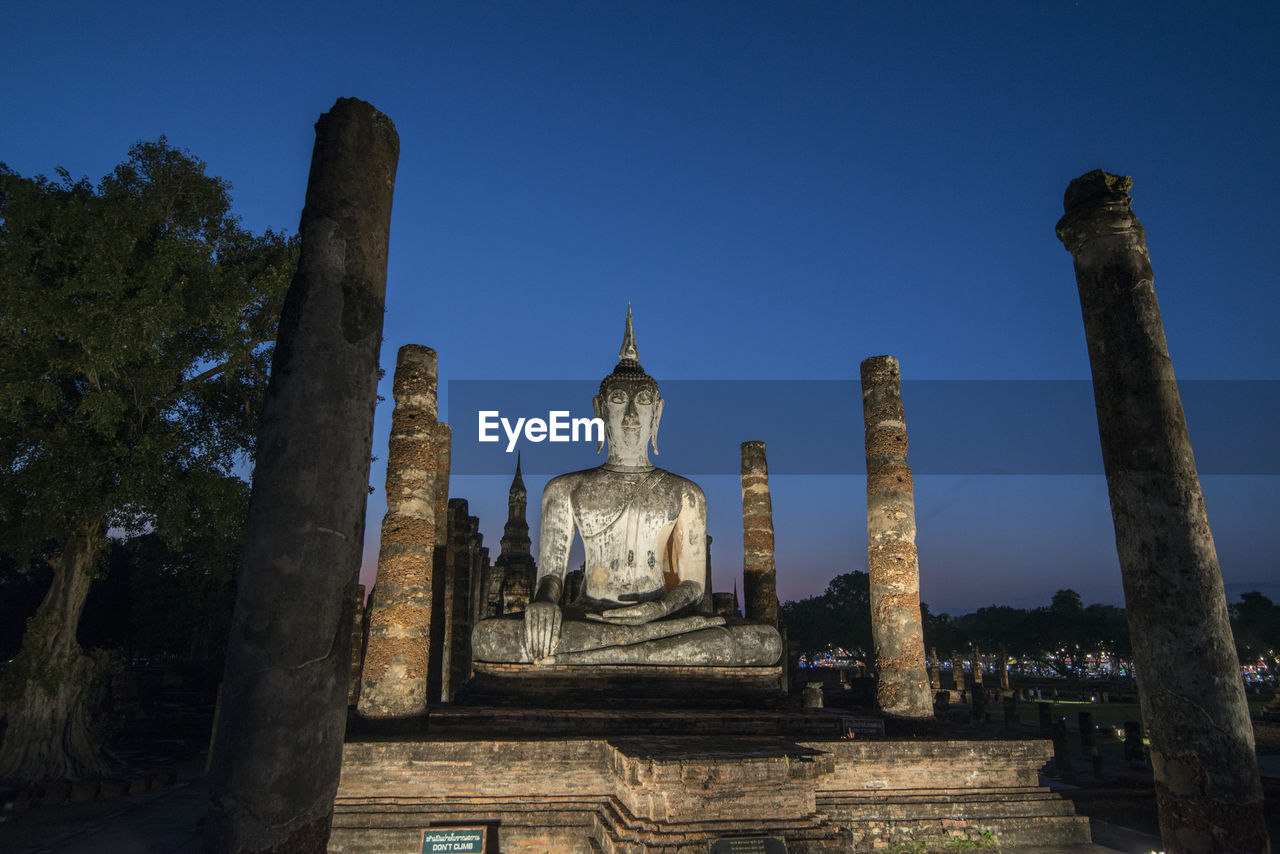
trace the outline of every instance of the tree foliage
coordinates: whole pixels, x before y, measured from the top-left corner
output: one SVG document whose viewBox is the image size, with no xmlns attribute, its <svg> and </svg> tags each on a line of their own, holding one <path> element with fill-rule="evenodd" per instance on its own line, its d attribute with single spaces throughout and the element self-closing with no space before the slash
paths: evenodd
<svg viewBox="0 0 1280 854">
<path fill-rule="evenodd" d="M 205 174 L 203 162 L 161 140 L 132 146 L 126 159 L 96 186 L 59 169 L 59 180 L 22 177 L 0 163 L 0 412 L 0 547 L 19 567 L 44 550 L 54 573 L 50 592 L 25 632 L 22 649 L 0 687 L 9 724 L 0 751 L 0 775 L 28 779 L 93 772 L 95 765 L 82 738 L 69 748 L 66 734 L 89 678 L 75 635 L 91 571 L 103 552 L 110 527 L 129 533 L 152 532 L 173 547 L 195 532 L 233 532 L 242 520 L 244 484 L 234 473 L 253 445 L 280 303 L 296 263 L 296 241 L 271 231 L 254 236 L 232 214 L 227 182 Z"/>
<path fill-rule="evenodd" d="M 278 233 L 250 234 L 231 215 L 228 184 L 204 174 L 204 164 L 162 140 L 133 146 L 127 159 L 95 188 L 86 180 L 25 178 L 0 165 L 0 278 L 5 284 L 0 301 L 0 460 L 0 510 L 7 552 L 25 555 L 88 519 L 105 519 L 109 526 L 138 531 L 152 525 L 167 536 L 179 536 L 193 513 L 215 516 L 236 498 L 238 487 L 224 481 L 253 441 L 279 304 L 296 262 L 296 245 Z"/>
<path fill-rule="evenodd" d="M 867 572 L 855 571 L 836 576 L 830 583 L 822 595 L 781 604 L 780 616 L 787 628 L 789 640 L 798 642 L 803 655 L 813 657 L 837 648 L 857 657 L 869 656 L 872 650 L 869 577 Z"/>
<path fill-rule="evenodd" d="M 1276 669 L 1280 664 L 1280 607 L 1259 591 L 1250 591 L 1241 595 L 1239 602 L 1229 605 L 1233 634 L 1241 662 L 1256 662 L 1260 659 L 1265 660 L 1269 668 Z"/>
</svg>

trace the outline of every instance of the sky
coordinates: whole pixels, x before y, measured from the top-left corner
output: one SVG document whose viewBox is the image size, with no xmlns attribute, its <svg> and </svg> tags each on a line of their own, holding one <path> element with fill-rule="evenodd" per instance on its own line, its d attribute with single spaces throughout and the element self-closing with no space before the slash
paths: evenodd
<svg viewBox="0 0 1280 854">
<path fill-rule="evenodd" d="M 1134 210 L 1146 229 L 1167 339 L 1179 379 L 1200 381 L 1202 395 L 1183 392 L 1229 600 L 1254 588 L 1280 600 L 1280 466 L 1269 446 L 1280 401 L 1275 201 L 1280 195 L 1280 65 L 1275 59 L 1280 7 L 1262 3 L 990 3 L 720 2 L 108 3 L 0 1 L 9 36 L 0 57 L 0 159 L 21 174 L 104 176 L 135 142 L 165 136 L 232 184 L 235 208 L 249 229 L 297 229 L 317 120 L 340 96 L 365 99 L 394 120 L 401 144 L 392 220 L 380 391 L 362 578 L 372 581 L 381 517 L 395 352 L 410 343 L 439 351 L 442 410 L 456 437 L 451 496 L 466 498 L 496 559 L 513 461 L 500 444 L 478 447 L 475 409 L 450 412 L 450 399 L 548 386 L 570 393 L 572 415 L 589 417 L 592 388 L 615 364 L 629 302 L 642 364 L 667 395 L 655 463 L 694 478 L 707 492 L 715 589 L 728 590 L 742 578 L 741 507 L 735 455 L 743 440 L 769 444 L 780 599 L 819 594 L 834 575 L 867 567 L 859 362 L 875 354 L 899 358 L 915 479 L 922 597 L 936 613 L 1000 604 L 1034 608 L 1069 586 L 1087 602 L 1124 602 L 1088 381 L 1089 365 L 1070 256 L 1053 234 L 1067 182 L 1095 167 L 1133 176 Z M 549 473 L 598 465 L 590 442 L 555 448 L 573 457 L 563 469 L 538 456 L 551 445 L 522 441 L 536 550 L 539 495 Z M 987 436 L 991 405 L 1030 413 L 1015 440 Z"/>
</svg>

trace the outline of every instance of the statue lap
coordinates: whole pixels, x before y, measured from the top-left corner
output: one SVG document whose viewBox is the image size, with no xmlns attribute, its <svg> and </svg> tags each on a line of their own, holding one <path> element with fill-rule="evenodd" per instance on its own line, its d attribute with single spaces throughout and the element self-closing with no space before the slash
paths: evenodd
<svg viewBox="0 0 1280 854">
<path fill-rule="evenodd" d="M 479 662 L 573 665 L 584 664 L 636 664 L 686 666 L 767 666 L 775 664 L 782 655 L 781 638 L 776 630 L 765 624 L 725 624 L 724 618 L 698 615 L 671 618 L 633 626 L 616 625 L 590 620 L 563 620 L 557 652 L 549 658 L 534 663 L 524 647 L 524 622 L 521 615 L 483 620 L 474 629 L 472 641 L 473 658 Z"/>
</svg>

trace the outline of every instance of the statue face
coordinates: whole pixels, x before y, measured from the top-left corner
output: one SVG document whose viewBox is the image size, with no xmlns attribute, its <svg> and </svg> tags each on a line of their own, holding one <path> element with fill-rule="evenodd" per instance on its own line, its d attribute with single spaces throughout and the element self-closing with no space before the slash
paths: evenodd
<svg viewBox="0 0 1280 854">
<path fill-rule="evenodd" d="M 648 460 L 647 445 L 651 442 L 656 446 L 656 435 L 663 405 L 655 387 L 651 383 L 620 380 L 609 383 L 604 394 L 595 398 L 596 414 L 604 420 L 606 437 L 610 447 L 610 457 L 617 456 L 629 462 Z"/>
</svg>

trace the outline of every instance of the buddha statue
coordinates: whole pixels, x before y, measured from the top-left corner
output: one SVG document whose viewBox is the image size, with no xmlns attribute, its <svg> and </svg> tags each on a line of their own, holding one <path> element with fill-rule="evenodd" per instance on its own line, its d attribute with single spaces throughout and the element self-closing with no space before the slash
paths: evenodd
<svg viewBox="0 0 1280 854">
<path fill-rule="evenodd" d="M 618 365 L 602 382 L 593 403 L 594 414 L 603 420 L 608 453 L 604 465 L 555 477 L 543 491 L 538 569 L 534 595 L 523 615 L 480 621 L 472 634 L 473 657 L 476 661 L 541 665 L 594 664 L 764 666 L 776 664 L 781 654 L 781 638 L 773 626 L 751 623 L 727 624 L 723 617 L 691 613 L 703 597 L 706 568 L 706 502 L 702 490 L 691 481 L 654 466 L 649 459 L 650 446 L 657 454 L 657 436 L 664 406 L 657 383 L 640 366 L 629 306 Z M 586 565 L 581 591 L 576 600 L 561 607 L 561 595 L 575 529 L 584 541 Z"/>
</svg>

